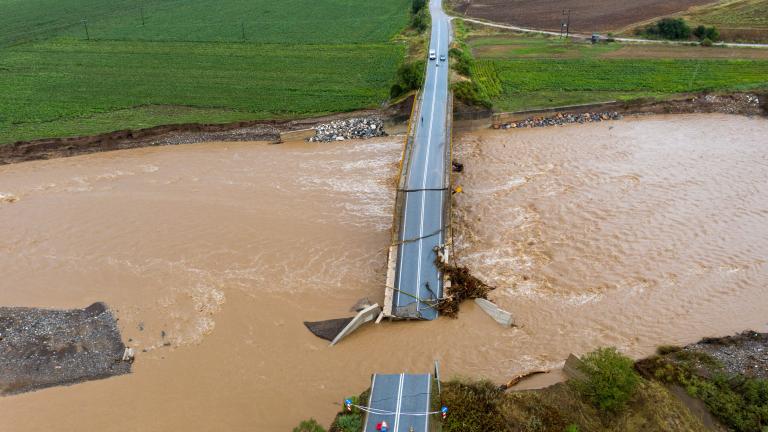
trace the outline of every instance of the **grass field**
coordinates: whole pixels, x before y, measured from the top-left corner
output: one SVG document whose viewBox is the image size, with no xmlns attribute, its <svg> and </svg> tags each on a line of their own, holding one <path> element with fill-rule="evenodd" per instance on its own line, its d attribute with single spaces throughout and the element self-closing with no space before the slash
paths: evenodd
<svg viewBox="0 0 768 432">
<path fill-rule="evenodd" d="M 331 0 L 327 1 L 287 0 L 281 2 L 222 0 L 214 4 L 200 0 L 173 1 L 161 0 L 131 1 L 77 0 L 0 0 L 0 143 L 38 138 L 77 135 L 184 122 L 223 122 L 250 119 L 303 117 L 377 106 L 385 101 L 407 47 L 393 39 L 407 24 L 411 0 Z M 81 17 L 87 17 L 90 40 L 86 40 Z M 143 11 L 145 25 L 140 25 Z"/>
<path fill-rule="evenodd" d="M 768 60 L 762 51 L 735 49 L 723 51 L 719 48 L 683 47 L 668 47 L 671 51 L 666 59 L 656 46 L 654 53 L 658 58 L 649 57 L 642 47 L 617 44 L 590 45 L 550 38 L 504 34 L 500 35 L 470 38 L 469 43 L 477 59 L 473 74 L 491 97 L 497 111 L 513 111 L 617 100 L 629 100 L 644 97 L 661 98 L 683 93 L 711 90 L 745 90 L 768 87 Z M 728 58 L 707 58 L 713 54 L 721 54 L 728 52 Z M 690 55 L 684 56 L 678 51 L 682 48 Z"/>
</svg>

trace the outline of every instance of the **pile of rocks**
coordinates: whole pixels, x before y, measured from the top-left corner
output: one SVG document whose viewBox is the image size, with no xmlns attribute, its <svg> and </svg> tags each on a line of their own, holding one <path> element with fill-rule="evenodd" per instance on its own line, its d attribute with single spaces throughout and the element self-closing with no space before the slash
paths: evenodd
<svg viewBox="0 0 768 432">
<path fill-rule="evenodd" d="M 595 113 L 569 114 L 559 113 L 551 117 L 540 117 L 530 118 L 516 122 L 506 123 L 493 126 L 496 128 L 506 129 L 517 128 L 529 128 L 555 126 L 576 123 L 585 123 L 598 122 L 612 120 L 620 120 L 623 116 L 617 112 L 597 112 Z"/>
<path fill-rule="evenodd" d="M 377 117 L 366 117 L 362 118 L 352 118 L 344 120 L 340 120 L 318 125 L 314 128 L 316 132 L 315 136 L 308 139 L 312 142 L 319 142 L 342 141 L 349 139 L 365 139 L 387 135 L 384 130 L 383 121 Z"/>
</svg>

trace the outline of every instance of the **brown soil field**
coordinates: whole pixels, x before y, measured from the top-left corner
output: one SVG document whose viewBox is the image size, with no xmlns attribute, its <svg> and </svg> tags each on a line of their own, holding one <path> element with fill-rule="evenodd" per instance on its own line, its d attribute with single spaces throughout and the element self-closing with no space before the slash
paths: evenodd
<svg viewBox="0 0 768 432">
<path fill-rule="evenodd" d="M 599 0 L 595 1 L 581 0 L 450 0 L 452 8 L 457 12 L 471 17 L 526 27 L 558 31 L 563 17 L 563 10 L 571 9 L 570 29 L 572 32 L 585 33 L 620 29 L 635 23 L 656 17 L 685 11 L 692 7 L 712 3 L 712 0 L 647 0 L 619 1 Z"/>
</svg>

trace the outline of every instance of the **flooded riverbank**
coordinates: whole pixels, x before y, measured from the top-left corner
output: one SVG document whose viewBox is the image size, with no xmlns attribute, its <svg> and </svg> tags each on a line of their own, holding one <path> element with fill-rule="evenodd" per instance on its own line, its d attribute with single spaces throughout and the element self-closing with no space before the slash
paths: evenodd
<svg viewBox="0 0 768 432">
<path fill-rule="evenodd" d="M 252 431 L 288 430 L 309 416 L 328 424 L 342 399 L 367 387 L 371 372 L 428 371 L 434 359 L 440 359 L 446 376 L 486 377 L 500 383 L 524 370 L 558 367 L 570 352 L 582 353 L 603 345 L 615 345 L 633 356 L 649 354 L 657 344 L 693 342 L 702 336 L 765 328 L 768 236 L 766 120 L 719 115 L 640 118 L 602 124 L 518 131 L 481 131 L 456 137 L 456 157 L 466 165 L 458 179 L 466 192 L 456 197 L 457 254 L 477 274 L 498 287 L 491 297 L 515 315 L 520 328 L 502 329 L 471 303 L 465 304 L 458 320 L 369 326 L 333 348 L 307 331 L 301 322 L 344 316 L 359 297 L 381 301 L 393 200 L 393 182 L 402 143 L 397 137 L 360 142 L 263 144 L 221 143 L 131 150 L 0 167 L 0 197 L 0 229 L 0 305 L 69 308 L 105 300 L 117 315 L 125 342 L 138 350 L 133 374 L 0 399 L 0 430 L 45 431 L 53 428 L 114 431 L 139 430 Z"/>
</svg>

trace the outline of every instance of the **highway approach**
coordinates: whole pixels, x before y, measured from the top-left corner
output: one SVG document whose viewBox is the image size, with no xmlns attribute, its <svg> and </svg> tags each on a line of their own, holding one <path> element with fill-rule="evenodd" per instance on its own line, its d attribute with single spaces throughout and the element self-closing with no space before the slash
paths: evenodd
<svg viewBox="0 0 768 432">
<path fill-rule="evenodd" d="M 426 76 L 416 117 L 411 119 L 414 139 L 410 157 L 402 175 L 406 176 L 400 225 L 392 302 L 392 315 L 403 318 L 436 319 L 437 311 L 430 306 L 430 301 L 441 297 L 443 287 L 442 278 L 435 264 L 435 247 L 444 243 L 446 222 L 444 216 L 444 210 L 450 199 L 448 172 L 450 136 L 448 129 L 449 91 L 448 85 L 449 69 L 448 53 L 451 36 L 450 20 L 442 9 L 441 0 L 430 0 L 429 6 L 432 19 L 430 50 L 435 50 L 437 59 L 427 61 Z"/>
</svg>

